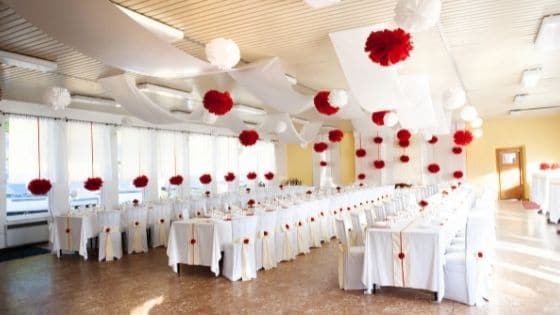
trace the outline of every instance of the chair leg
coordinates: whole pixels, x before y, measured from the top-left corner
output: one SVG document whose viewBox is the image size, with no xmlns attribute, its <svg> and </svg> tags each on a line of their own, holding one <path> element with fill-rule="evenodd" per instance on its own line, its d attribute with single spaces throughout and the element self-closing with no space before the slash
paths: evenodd
<svg viewBox="0 0 560 315">
<path fill-rule="evenodd" d="M 376 292 L 376 284 L 373 284 L 373 294 L 377 293 Z"/>
<path fill-rule="evenodd" d="M 180 263 L 177 263 L 177 274 L 179 277 L 180 273 Z"/>
<path fill-rule="evenodd" d="M 438 301 L 438 292 L 434 292 L 434 301 Z"/>
</svg>

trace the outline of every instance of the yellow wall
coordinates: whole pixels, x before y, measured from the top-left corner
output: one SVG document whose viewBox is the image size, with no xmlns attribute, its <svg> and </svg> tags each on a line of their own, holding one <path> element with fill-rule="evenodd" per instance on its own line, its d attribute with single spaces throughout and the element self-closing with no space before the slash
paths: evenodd
<svg viewBox="0 0 560 315">
<path fill-rule="evenodd" d="M 551 116 L 515 117 L 505 117 L 486 120 L 483 127 L 484 133 L 482 138 L 476 139 L 467 148 L 467 172 L 469 180 L 478 185 L 488 183 L 498 187 L 495 152 L 496 148 L 503 148 L 521 146 L 525 146 L 526 166 L 525 173 L 526 177 L 525 198 L 529 198 L 529 187 L 532 173 L 538 169 L 541 162 L 560 162 L 560 114 Z"/>
<path fill-rule="evenodd" d="M 342 141 L 339 146 L 340 150 L 340 172 L 341 185 L 348 185 L 352 184 L 355 180 L 355 153 L 354 140 L 353 133 L 345 133 L 344 137 Z"/>
</svg>

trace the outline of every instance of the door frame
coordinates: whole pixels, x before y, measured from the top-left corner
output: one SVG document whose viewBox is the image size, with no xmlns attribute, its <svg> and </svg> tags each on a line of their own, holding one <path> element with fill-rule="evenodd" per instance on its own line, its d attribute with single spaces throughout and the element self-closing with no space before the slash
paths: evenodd
<svg viewBox="0 0 560 315">
<path fill-rule="evenodd" d="M 522 193 L 521 200 L 526 200 L 526 174 L 525 176 L 526 170 L 526 166 L 525 145 L 521 145 L 519 146 L 501 147 L 495 148 L 495 154 L 496 172 L 498 179 L 498 200 L 503 200 L 501 194 L 501 182 L 499 162 L 499 157 L 500 159 L 499 152 L 501 150 L 510 150 L 519 149 L 520 151 L 519 157 L 520 161 L 519 160 L 520 168 L 520 174 L 521 172 L 520 178 L 522 189 Z"/>
</svg>

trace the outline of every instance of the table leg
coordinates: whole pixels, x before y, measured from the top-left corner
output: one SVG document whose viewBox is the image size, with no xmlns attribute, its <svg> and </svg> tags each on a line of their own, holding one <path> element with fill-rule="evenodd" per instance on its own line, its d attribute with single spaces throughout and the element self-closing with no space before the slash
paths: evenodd
<svg viewBox="0 0 560 315">
<path fill-rule="evenodd" d="M 438 292 L 434 292 L 434 301 L 436 301 L 437 303 L 438 299 Z"/>
<path fill-rule="evenodd" d="M 177 274 L 179 277 L 180 273 L 180 263 L 177 263 Z"/>
</svg>

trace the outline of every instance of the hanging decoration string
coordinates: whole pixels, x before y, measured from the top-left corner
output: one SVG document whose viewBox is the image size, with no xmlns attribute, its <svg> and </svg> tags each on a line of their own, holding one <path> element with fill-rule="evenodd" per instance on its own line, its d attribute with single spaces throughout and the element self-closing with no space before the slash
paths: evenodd
<svg viewBox="0 0 560 315">
<path fill-rule="evenodd" d="M 41 161 L 40 142 L 40 122 L 38 116 L 37 119 L 37 147 L 38 163 L 38 177 L 41 178 Z"/>
<path fill-rule="evenodd" d="M 93 178 L 94 176 L 94 145 L 93 140 L 93 122 L 90 122 L 90 136 L 91 154 L 91 172 Z"/>
<path fill-rule="evenodd" d="M 177 171 L 176 156 L 176 135 L 174 135 L 173 140 L 174 141 L 173 146 L 173 151 L 174 167 L 174 175 L 177 175 Z"/>
</svg>

